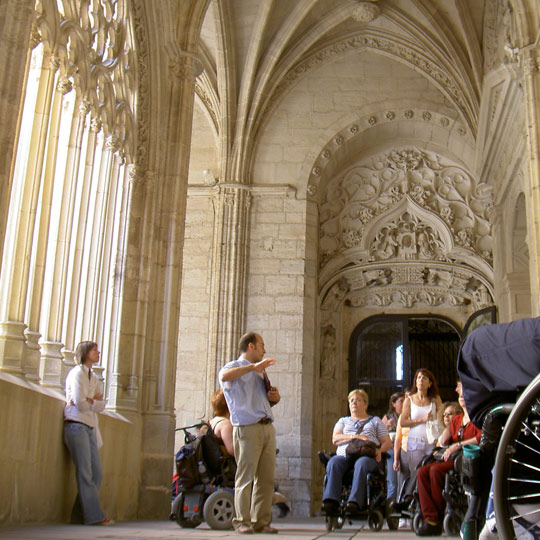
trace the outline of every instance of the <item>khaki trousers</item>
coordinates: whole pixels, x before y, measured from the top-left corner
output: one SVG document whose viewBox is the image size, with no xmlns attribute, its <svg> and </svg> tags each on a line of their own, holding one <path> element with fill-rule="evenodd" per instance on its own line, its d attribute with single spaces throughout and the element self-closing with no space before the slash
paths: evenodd
<svg viewBox="0 0 540 540">
<path fill-rule="evenodd" d="M 274 487 L 274 477 L 276 453 L 275 434 L 273 423 L 267 424 L 255 424 L 244 426 L 233 426 L 233 438 L 237 470 L 235 480 L 235 492 L 234 496 L 236 516 L 233 520 L 233 525 L 235 529 L 242 525 L 251 526 L 256 529 L 262 528 L 271 523 L 271 510 Z"/>
</svg>

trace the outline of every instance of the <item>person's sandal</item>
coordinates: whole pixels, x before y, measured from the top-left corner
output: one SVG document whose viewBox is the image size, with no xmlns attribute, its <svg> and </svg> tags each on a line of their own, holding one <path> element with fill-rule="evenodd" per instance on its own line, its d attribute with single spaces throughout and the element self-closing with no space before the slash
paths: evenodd
<svg viewBox="0 0 540 540">
<path fill-rule="evenodd" d="M 101 522 L 95 524 L 101 526 L 113 526 L 116 524 L 114 520 L 108 519 L 106 519 Z"/>
</svg>

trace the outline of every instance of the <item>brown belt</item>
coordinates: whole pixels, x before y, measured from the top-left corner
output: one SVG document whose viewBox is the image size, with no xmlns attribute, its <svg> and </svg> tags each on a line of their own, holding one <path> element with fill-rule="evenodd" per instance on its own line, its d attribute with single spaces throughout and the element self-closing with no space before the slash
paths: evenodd
<svg viewBox="0 0 540 540">
<path fill-rule="evenodd" d="M 264 417 L 259 420 L 258 421 L 259 424 L 267 424 L 271 423 L 271 419 L 267 417 Z"/>
</svg>

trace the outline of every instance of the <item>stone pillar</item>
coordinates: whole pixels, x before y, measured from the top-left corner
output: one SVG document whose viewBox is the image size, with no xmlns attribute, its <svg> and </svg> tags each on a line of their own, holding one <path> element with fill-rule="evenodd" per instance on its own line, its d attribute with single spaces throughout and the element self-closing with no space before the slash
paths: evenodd
<svg viewBox="0 0 540 540">
<path fill-rule="evenodd" d="M 139 387 L 142 376 L 142 364 L 143 356 L 138 352 L 144 348 L 143 338 L 148 312 L 148 295 L 139 293 L 142 285 L 149 286 L 149 268 L 140 268 L 141 260 L 151 260 L 152 224 L 154 217 L 154 207 L 148 202 L 153 200 L 153 174 L 134 165 L 128 167 L 129 191 L 126 205 L 128 213 L 126 227 L 127 241 L 122 290 L 116 292 L 121 298 L 124 319 L 133 329 L 131 339 L 131 350 L 123 350 L 112 358 L 114 363 L 111 367 L 108 400 L 108 408 L 125 414 L 136 414 L 140 402 Z M 129 313 L 133 315 L 128 322 Z"/>
<path fill-rule="evenodd" d="M 1 0 L 0 5 L 0 145 L 1 150 L 0 155 L 0 261 L 2 260 L 12 180 L 11 173 L 14 159 L 17 130 L 19 118 L 19 109 L 25 81 L 26 61 L 28 56 L 35 0 Z"/>
<path fill-rule="evenodd" d="M 194 55 L 175 50 L 177 55 L 169 58 L 169 78 L 160 82 L 153 90 L 155 94 L 150 112 L 154 144 L 142 165 L 141 180 L 132 184 L 131 205 L 129 210 L 124 272 L 126 278 L 123 285 L 117 353 L 119 359 L 113 378 L 111 407 L 129 418 L 135 425 L 134 431 L 140 435 L 140 455 L 141 476 L 139 494 L 139 518 L 143 519 L 166 515 L 166 510 L 170 503 L 170 490 L 172 459 L 174 448 L 174 394 L 177 351 L 183 240 L 194 93 Z M 151 190 L 143 189 L 148 169 L 156 180 Z"/>
<path fill-rule="evenodd" d="M 529 178 L 530 184 L 529 197 L 527 197 L 527 215 L 528 241 L 530 252 L 531 272 L 530 279 L 531 295 L 533 299 L 531 307 L 533 316 L 540 316 L 540 160 L 540 46 L 523 49 L 521 60 L 522 61 L 524 82 L 523 86 L 526 107 L 527 149 L 529 164 Z"/>
<path fill-rule="evenodd" d="M 62 187 L 61 210 L 58 217 L 58 234 L 54 256 L 54 260 L 50 261 L 49 279 L 52 285 L 46 292 L 41 301 L 40 326 L 42 331 L 40 373 L 43 386 L 63 388 L 66 369 L 63 352 L 64 327 L 67 322 L 64 318 L 67 294 L 70 250 L 76 250 L 74 229 L 75 217 L 75 203 L 76 189 L 74 183 L 78 176 L 82 150 L 82 141 L 86 126 L 86 119 L 89 112 L 89 104 L 83 101 L 78 108 L 78 117 L 70 140 L 65 179 Z M 63 85 L 60 90 L 68 90 L 69 86 Z"/>
<path fill-rule="evenodd" d="M 56 76 L 56 72 L 59 66 L 58 58 L 45 53 L 36 105 L 34 126 L 27 165 L 17 198 L 10 216 L 10 225 L 13 229 L 9 250 L 4 252 L 0 282 L 0 369 L 21 374 L 23 370 L 24 356 L 26 352 L 24 344 L 25 340 L 24 331 L 26 330 L 25 317 L 31 274 L 30 261 L 33 261 L 33 251 L 36 220 L 45 154 L 45 148 L 49 132 L 52 97 Z"/>
<path fill-rule="evenodd" d="M 242 184 L 229 183 L 221 185 L 215 200 L 215 221 L 214 248 L 212 268 L 211 304 L 210 315 L 210 331 L 208 349 L 207 389 L 215 388 L 219 369 L 238 355 L 238 341 L 244 330 L 247 270 L 247 253 L 249 242 L 249 214 L 251 195 L 247 186 Z"/>
</svg>

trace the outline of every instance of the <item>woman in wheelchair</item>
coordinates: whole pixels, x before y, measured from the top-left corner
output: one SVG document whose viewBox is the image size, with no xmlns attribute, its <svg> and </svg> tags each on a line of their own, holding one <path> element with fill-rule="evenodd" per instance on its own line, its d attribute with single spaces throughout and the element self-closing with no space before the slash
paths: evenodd
<svg viewBox="0 0 540 540">
<path fill-rule="evenodd" d="M 220 439 L 227 454 L 234 457 L 233 432 L 233 427 L 230 418 L 230 413 L 222 390 L 218 389 L 211 398 L 211 402 L 213 410 L 213 417 L 209 422 L 215 435 Z"/>
<path fill-rule="evenodd" d="M 432 462 L 419 468 L 417 474 L 417 486 L 421 510 L 424 522 L 417 532 L 418 536 L 433 536 L 442 534 L 442 522 L 445 506 L 445 501 L 443 495 L 443 490 L 445 483 L 445 476 L 447 472 L 454 469 L 454 461 L 464 445 L 471 444 L 478 444 L 481 437 L 481 431 L 470 421 L 462 392 L 462 384 L 458 381 L 456 391 L 459 397 L 458 401 L 464 412 L 453 417 L 451 424 L 447 426 L 439 441 L 443 446 L 448 445 L 441 457 L 442 461 Z"/>
<path fill-rule="evenodd" d="M 366 510 L 367 498 L 367 474 L 376 471 L 382 454 L 391 448 L 392 444 L 386 427 L 378 417 L 370 417 L 367 413 L 369 399 L 367 393 L 362 390 L 353 390 L 348 396 L 350 415 L 339 419 L 334 428 L 332 438 L 332 443 L 337 446 L 337 452 L 328 462 L 326 469 L 326 481 L 323 492 L 323 511 L 328 515 L 336 515 L 339 511 L 344 476 L 350 470 L 354 470 L 351 489 L 345 512 L 349 515 L 356 515 Z M 355 439 L 373 442 L 377 447 L 375 457 L 362 456 L 355 460 L 346 456 L 346 449 L 350 442 Z"/>
</svg>

